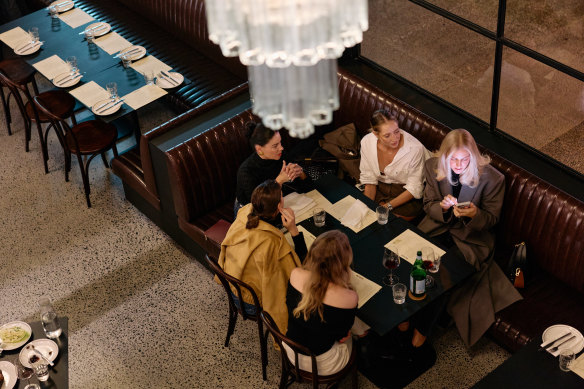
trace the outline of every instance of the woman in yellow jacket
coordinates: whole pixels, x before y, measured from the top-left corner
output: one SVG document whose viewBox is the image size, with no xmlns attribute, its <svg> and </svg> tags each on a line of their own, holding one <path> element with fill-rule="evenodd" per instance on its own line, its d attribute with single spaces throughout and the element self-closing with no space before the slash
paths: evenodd
<svg viewBox="0 0 584 389">
<path fill-rule="evenodd" d="M 240 209 L 223 242 L 218 262 L 225 272 L 250 285 L 256 293 L 263 309 L 273 317 L 281 332 L 286 334 L 288 315 L 286 304 L 286 294 L 288 281 L 292 270 L 302 264 L 300 259 L 305 257 L 307 250 L 302 233 L 296 228 L 294 211 L 283 207 L 282 193 L 280 185 L 274 180 L 268 180 L 258 186 L 252 193 L 251 203 Z M 292 237 L 297 251 L 296 253 L 290 245 L 280 230 L 275 226 L 280 222 L 288 229 Z M 250 294 L 242 291 L 245 309 L 249 310 L 253 301 Z"/>
</svg>

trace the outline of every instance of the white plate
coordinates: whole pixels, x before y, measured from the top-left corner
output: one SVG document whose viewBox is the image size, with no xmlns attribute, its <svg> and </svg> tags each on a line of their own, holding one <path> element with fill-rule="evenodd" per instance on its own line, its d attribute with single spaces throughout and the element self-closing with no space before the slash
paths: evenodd
<svg viewBox="0 0 584 389">
<path fill-rule="evenodd" d="M 11 363 L 7 361 L 0 361 L 0 370 L 4 377 L 4 383 L 0 389 L 12 389 L 15 385 L 18 379 L 17 370 L 15 366 Z"/>
<path fill-rule="evenodd" d="M 164 72 L 167 74 L 171 76 L 177 83 L 173 83 L 169 81 L 164 77 L 161 77 L 161 75 L 158 75 L 156 79 L 156 85 L 164 89 L 171 89 L 179 86 L 183 83 L 184 79 L 184 76 L 179 73 L 175 72 Z"/>
<path fill-rule="evenodd" d="M 55 6 L 58 12 L 61 13 L 69 10 L 73 8 L 74 7 L 74 3 L 73 1 L 69 1 L 69 2 L 60 6 L 57 6 L 57 4 L 63 3 L 67 0 L 61 0 L 59 1 L 55 1 L 50 4 L 49 7 Z"/>
<path fill-rule="evenodd" d="M 99 107 L 103 104 L 111 102 L 111 99 L 104 99 L 106 100 L 101 100 L 94 104 L 92 108 L 92 112 L 96 115 L 101 116 L 105 116 L 110 115 L 116 112 L 122 107 L 123 103 L 123 102 L 116 105 L 103 111 L 101 111 L 97 112 L 97 107 Z"/>
<path fill-rule="evenodd" d="M 80 81 L 83 76 L 77 76 L 71 80 L 70 77 L 69 77 L 71 73 L 70 72 L 66 72 L 58 75 L 53 79 L 53 84 L 58 87 L 62 88 L 66 88 L 75 85 Z M 55 82 L 55 80 L 67 79 L 68 78 L 69 78 L 67 81 L 60 83 Z"/>
<path fill-rule="evenodd" d="M 8 351 L 16 349 L 22 346 L 29 340 L 32 333 L 31 327 L 27 323 L 20 321 L 15 321 L 4 324 L 0 328 L 0 330 L 18 326 L 20 327 L 28 333 L 28 335 L 25 339 L 20 342 L 16 343 L 4 343 L 4 350 Z"/>
<path fill-rule="evenodd" d="M 135 45 L 127 48 L 121 51 L 117 54 L 120 58 L 124 53 L 134 50 L 139 50 L 131 54 L 131 60 L 134 61 L 140 59 L 146 55 L 146 50 L 143 46 Z"/>
<path fill-rule="evenodd" d="M 97 22 L 85 27 L 84 31 L 96 27 L 98 27 L 94 29 L 94 35 L 95 37 L 99 37 L 104 35 L 111 31 L 111 27 L 108 23 L 104 22 Z"/>
<path fill-rule="evenodd" d="M 20 55 L 28 55 L 32 54 L 36 52 L 40 49 L 43 44 L 42 42 L 37 42 L 37 43 L 33 45 L 29 45 L 31 41 L 26 41 L 28 42 L 24 42 L 18 46 L 14 49 L 15 54 Z"/>
<path fill-rule="evenodd" d="M 22 349 L 19 355 L 19 359 L 22 364 L 26 367 L 32 368 L 31 364 L 29 363 L 29 359 L 34 355 L 38 356 L 42 361 L 42 359 L 33 349 L 33 347 L 39 351 L 50 361 L 54 361 L 58 355 L 59 351 L 58 345 L 52 340 L 48 339 L 38 339 L 31 342 Z"/>
<path fill-rule="evenodd" d="M 560 337 L 569 332 L 576 336 L 576 338 L 564 344 L 560 348 L 560 350 L 566 349 L 570 349 L 576 354 L 580 352 L 584 347 L 584 338 L 580 332 L 576 329 L 572 327 L 567 325 L 562 325 L 560 324 L 551 326 L 544 331 L 542 335 L 542 339 L 544 343 L 551 341 Z M 564 341 L 570 337 L 569 335 L 568 337 L 559 342 L 560 343 Z"/>
</svg>

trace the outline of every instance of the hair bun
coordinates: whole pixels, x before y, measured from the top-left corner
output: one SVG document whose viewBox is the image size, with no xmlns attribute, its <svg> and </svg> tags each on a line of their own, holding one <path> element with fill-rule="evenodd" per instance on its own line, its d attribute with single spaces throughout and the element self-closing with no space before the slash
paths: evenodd
<svg viewBox="0 0 584 389">
<path fill-rule="evenodd" d="M 252 136 L 254 131 L 257 126 L 257 123 L 252 121 L 245 123 L 245 127 L 246 129 L 245 134 L 246 138 L 250 139 Z"/>
</svg>

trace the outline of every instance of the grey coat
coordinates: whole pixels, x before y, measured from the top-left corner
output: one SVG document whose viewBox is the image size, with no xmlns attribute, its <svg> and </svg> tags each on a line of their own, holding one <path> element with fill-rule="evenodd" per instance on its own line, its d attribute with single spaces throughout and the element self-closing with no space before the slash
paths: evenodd
<svg viewBox="0 0 584 389">
<path fill-rule="evenodd" d="M 452 195 L 452 188 L 447 179 L 436 181 L 437 158 L 430 158 L 425 165 L 425 173 L 426 185 L 424 195 L 424 209 L 427 214 L 418 227 L 433 237 L 449 230 L 453 240 L 466 259 L 478 271 L 474 275 L 452 293 L 447 309 L 454 319 L 463 341 L 471 347 L 488 329 L 494 321 L 494 314 L 516 301 L 521 300 L 521 296 L 513 286 L 493 259 L 495 240 L 493 228 L 499 220 L 504 197 L 504 176 L 494 168 L 489 165 L 484 168 L 477 187 L 473 188 L 463 185 L 458 198 L 459 202 L 470 201 L 478 207 L 476 216 L 472 219 L 464 220 L 455 217 L 452 211 L 444 214 L 439 202 L 448 194 Z"/>
</svg>

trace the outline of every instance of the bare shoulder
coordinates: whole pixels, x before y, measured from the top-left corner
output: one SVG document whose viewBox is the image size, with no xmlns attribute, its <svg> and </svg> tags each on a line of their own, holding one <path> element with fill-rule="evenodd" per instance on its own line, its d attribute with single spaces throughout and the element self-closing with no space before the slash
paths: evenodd
<svg viewBox="0 0 584 389">
<path fill-rule="evenodd" d="M 327 291 L 323 300 L 323 303 L 327 304 L 327 305 L 339 308 L 348 309 L 356 308 L 358 304 L 358 296 L 356 292 L 350 289 L 345 288 L 338 285 L 330 285 Z"/>
<path fill-rule="evenodd" d="M 307 271 L 299 267 L 293 269 L 290 275 L 290 283 L 293 287 L 299 291 L 302 291 L 307 280 L 310 275 L 311 274 Z"/>
</svg>

